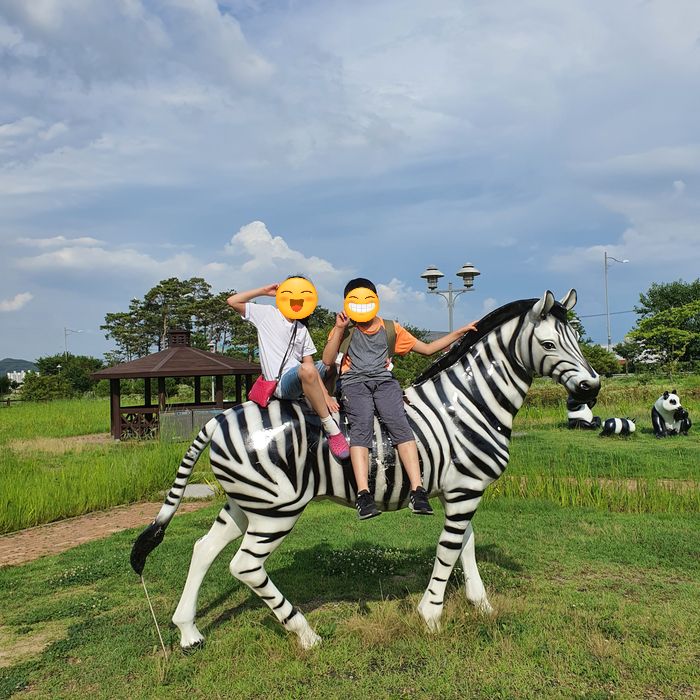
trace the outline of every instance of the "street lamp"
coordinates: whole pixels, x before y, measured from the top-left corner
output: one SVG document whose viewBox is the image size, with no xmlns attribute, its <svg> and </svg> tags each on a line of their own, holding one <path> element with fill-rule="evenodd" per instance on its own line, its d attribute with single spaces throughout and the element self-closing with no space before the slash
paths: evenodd
<svg viewBox="0 0 700 700">
<path fill-rule="evenodd" d="M 67 359 L 68 352 L 67 343 L 67 337 L 68 333 L 74 333 L 78 334 L 83 332 L 83 330 L 75 330 L 65 327 L 64 328 L 64 359 Z"/>
<path fill-rule="evenodd" d="M 443 297 L 447 302 L 449 318 L 449 332 L 453 331 L 453 311 L 456 298 L 462 294 L 473 289 L 474 278 L 481 273 L 470 263 L 466 263 L 460 270 L 456 272 L 457 277 L 462 277 L 464 289 L 458 290 L 454 290 L 450 281 L 446 289 L 437 289 L 439 279 L 445 276 L 436 266 L 430 266 L 419 276 L 425 280 L 428 286 L 428 293 L 437 294 Z"/>
<path fill-rule="evenodd" d="M 631 262 L 627 259 L 620 260 L 607 254 L 607 251 L 604 251 L 604 277 L 605 297 L 605 301 L 607 325 L 607 349 L 610 353 L 612 347 L 611 340 L 611 329 L 608 296 L 608 268 L 611 261 L 623 264 Z"/>
</svg>

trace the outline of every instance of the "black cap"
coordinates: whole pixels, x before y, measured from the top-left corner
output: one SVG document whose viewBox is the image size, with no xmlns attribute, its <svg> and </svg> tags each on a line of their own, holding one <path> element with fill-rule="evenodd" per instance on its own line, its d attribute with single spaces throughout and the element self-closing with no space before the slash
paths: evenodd
<svg viewBox="0 0 700 700">
<path fill-rule="evenodd" d="M 359 277 L 351 280 L 347 283 L 344 290 L 343 297 L 346 297 L 351 290 L 358 288 L 365 288 L 369 289 L 377 295 L 377 291 L 375 285 L 368 279 Z"/>
</svg>

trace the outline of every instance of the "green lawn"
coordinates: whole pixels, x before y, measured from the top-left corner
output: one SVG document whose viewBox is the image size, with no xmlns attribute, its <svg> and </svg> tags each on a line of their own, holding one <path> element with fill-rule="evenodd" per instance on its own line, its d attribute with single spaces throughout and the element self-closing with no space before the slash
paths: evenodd
<svg viewBox="0 0 700 700">
<path fill-rule="evenodd" d="M 697 466 L 700 462 L 700 378 L 692 376 L 673 382 L 624 379 L 605 380 L 594 413 L 604 417 L 637 417 L 638 433 L 628 438 L 599 438 L 596 432 L 567 430 L 564 389 L 548 380 L 536 380 L 515 422 L 510 464 L 505 476 L 487 492 L 487 499 L 497 495 L 544 498 L 553 502 L 625 512 L 669 513 L 678 512 L 700 512 L 700 493 Z M 187 445 L 154 441 L 80 445 L 70 444 L 57 451 L 50 440 L 108 431 L 109 401 L 102 399 L 19 404 L 0 409 L 0 533 L 139 500 L 156 499 L 169 487 Z M 651 433 L 650 405 L 665 388 L 676 388 L 697 424 L 688 436 L 658 440 Z M 197 466 L 193 481 L 211 479 L 207 452 Z"/>
<path fill-rule="evenodd" d="M 179 653 L 177 631 L 168 625 L 183 584 L 193 542 L 207 530 L 219 506 L 175 518 L 162 545 L 150 556 L 144 575 L 171 655 L 164 661 L 140 584 L 127 563 L 134 532 L 125 532 L 31 564 L 0 570 L 3 605 L 0 609 L 0 652 L 16 655 L 0 673 L 0 697 L 43 698 L 624 698 L 693 698 L 700 692 L 700 562 L 698 556 L 699 515 L 641 515 L 562 507 L 543 501 L 500 498 L 484 503 L 475 516 L 478 561 L 496 616 L 483 618 L 465 603 L 455 575 L 448 593 L 443 632 L 429 635 L 414 610 L 428 579 L 441 518 L 417 518 L 404 511 L 361 524 L 352 511 L 326 502 L 312 504 L 267 566 L 271 576 L 323 637 L 320 647 L 303 653 L 265 606 L 227 571 L 234 545 L 213 566 L 199 596 L 200 628 L 207 638 L 206 648 L 191 657 Z"/>
</svg>

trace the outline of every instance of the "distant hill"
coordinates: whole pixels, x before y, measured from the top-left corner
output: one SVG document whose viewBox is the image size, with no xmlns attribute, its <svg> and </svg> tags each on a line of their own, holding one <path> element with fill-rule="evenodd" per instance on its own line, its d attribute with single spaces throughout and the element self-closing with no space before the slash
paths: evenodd
<svg viewBox="0 0 700 700">
<path fill-rule="evenodd" d="M 8 372 L 27 370 L 38 371 L 38 368 L 36 364 L 32 362 L 20 359 L 4 358 L 6 359 L 0 360 L 0 376 L 4 376 Z"/>
</svg>

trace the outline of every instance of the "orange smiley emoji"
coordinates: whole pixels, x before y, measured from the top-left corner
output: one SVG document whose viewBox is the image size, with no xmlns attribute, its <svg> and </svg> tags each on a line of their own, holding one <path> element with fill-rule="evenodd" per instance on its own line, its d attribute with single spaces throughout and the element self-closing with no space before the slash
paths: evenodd
<svg viewBox="0 0 700 700">
<path fill-rule="evenodd" d="M 276 292 L 276 304 L 281 313 L 289 320 L 302 319 L 311 315 L 317 306 L 318 299 L 317 292 L 313 284 L 308 280 L 302 277 L 288 277 L 279 285 Z"/>
<path fill-rule="evenodd" d="M 349 291 L 345 298 L 344 305 L 344 310 L 347 316 L 352 320 L 360 323 L 370 321 L 376 316 L 379 310 L 379 300 L 377 294 L 368 288 L 363 287 L 359 287 Z"/>
</svg>

